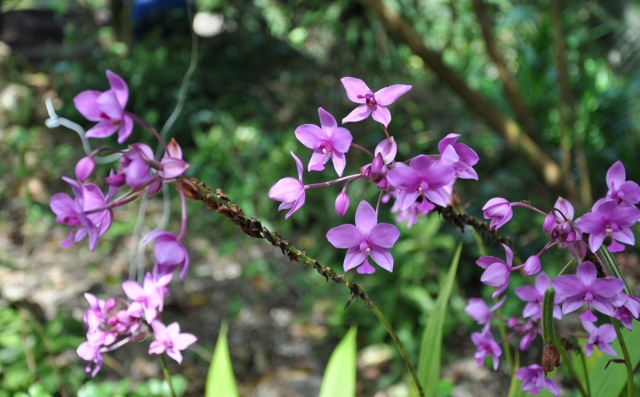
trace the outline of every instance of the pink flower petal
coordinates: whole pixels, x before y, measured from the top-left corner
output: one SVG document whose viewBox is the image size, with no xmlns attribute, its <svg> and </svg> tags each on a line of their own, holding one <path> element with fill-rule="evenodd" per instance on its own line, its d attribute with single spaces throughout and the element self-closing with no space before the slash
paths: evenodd
<svg viewBox="0 0 640 397">
<path fill-rule="evenodd" d="M 409 91 L 413 87 L 410 85 L 395 84 L 391 86 L 383 88 L 379 90 L 374 94 L 376 101 L 378 105 L 386 106 L 390 105 L 396 101 L 400 97 Z"/>
<path fill-rule="evenodd" d="M 374 209 L 368 202 L 363 200 L 359 204 L 356 210 L 355 225 L 360 231 L 364 235 L 368 235 L 373 228 L 377 223 L 377 215 Z"/>
<path fill-rule="evenodd" d="M 125 109 L 128 99 L 129 91 L 126 83 L 121 77 L 107 69 L 106 74 L 109 81 L 111 87 L 116 97 L 121 109 Z"/>
<path fill-rule="evenodd" d="M 343 117 L 342 123 L 344 124 L 350 122 L 357 122 L 366 119 L 371 113 L 371 109 L 366 105 L 361 105 L 356 108 L 344 118 Z"/>
<path fill-rule="evenodd" d="M 391 114 L 389 110 L 385 107 L 379 104 L 372 111 L 372 118 L 376 121 L 382 124 L 383 126 L 388 127 L 389 124 L 391 120 Z"/>
<path fill-rule="evenodd" d="M 365 98 L 358 98 L 359 95 L 363 96 L 368 93 L 372 92 L 363 80 L 351 77 L 343 77 L 341 81 L 346 91 L 348 97 L 351 101 L 362 104 L 366 102 Z"/>
<path fill-rule="evenodd" d="M 102 112 L 99 107 L 97 103 L 97 99 L 101 93 L 98 91 L 88 90 L 80 93 L 74 97 L 73 101 L 75 106 L 80 113 L 86 118 L 91 121 L 99 121 L 103 119 L 101 116 Z"/>
</svg>

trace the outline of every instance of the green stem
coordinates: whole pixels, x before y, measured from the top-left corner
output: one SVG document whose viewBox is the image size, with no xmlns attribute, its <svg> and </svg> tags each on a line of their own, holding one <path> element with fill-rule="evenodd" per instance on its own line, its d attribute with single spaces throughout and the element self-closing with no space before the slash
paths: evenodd
<svg viewBox="0 0 640 397">
<path fill-rule="evenodd" d="M 589 374 L 587 369 L 585 355 L 580 353 L 584 376 L 587 387 L 588 394 L 591 395 L 591 391 Z"/>
<path fill-rule="evenodd" d="M 421 385 L 419 381 L 415 370 L 402 343 L 398 337 L 395 331 L 389 322 L 375 305 L 371 303 L 373 312 L 382 324 L 383 324 L 387 331 L 394 341 L 398 349 L 407 368 L 410 373 L 415 384 L 418 390 L 420 396 L 424 397 L 424 392 Z"/>
<path fill-rule="evenodd" d="M 511 397 L 515 395 L 517 389 L 518 379 L 512 374 L 512 376 L 511 383 L 508 396 Z M 515 348 L 515 355 L 514 368 L 519 366 L 519 350 Z"/>
<path fill-rule="evenodd" d="M 568 371 L 578 390 L 583 397 L 590 397 L 590 394 L 587 394 L 583 387 L 571 362 L 570 362 L 566 352 L 560 342 L 559 336 L 556 331 L 554 340 L 554 344 L 558 349 L 562 358 L 562 360 L 566 365 Z"/>
<path fill-rule="evenodd" d="M 160 354 L 160 359 L 163 372 L 165 379 L 166 380 L 169 387 L 170 391 L 172 397 L 177 397 L 177 396 L 174 389 L 172 384 L 171 375 L 168 369 L 164 355 L 165 354 Z"/>
<path fill-rule="evenodd" d="M 624 357 L 625 364 L 627 371 L 627 382 L 628 396 L 631 397 L 635 395 L 634 391 L 633 376 L 633 370 L 629 353 L 626 346 L 620 327 L 620 323 L 617 319 L 611 318 L 619 343 L 621 349 Z"/>
</svg>

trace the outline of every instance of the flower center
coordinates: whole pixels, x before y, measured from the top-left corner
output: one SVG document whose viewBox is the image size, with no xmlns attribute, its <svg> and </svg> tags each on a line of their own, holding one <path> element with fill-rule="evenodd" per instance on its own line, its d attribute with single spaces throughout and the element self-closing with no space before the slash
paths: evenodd
<svg viewBox="0 0 640 397">
<path fill-rule="evenodd" d="M 368 93 L 364 95 L 358 95 L 357 97 L 360 99 L 365 99 L 366 103 L 367 106 L 372 109 L 375 109 L 377 105 L 377 102 L 373 93 L 371 92 Z"/>
</svg>

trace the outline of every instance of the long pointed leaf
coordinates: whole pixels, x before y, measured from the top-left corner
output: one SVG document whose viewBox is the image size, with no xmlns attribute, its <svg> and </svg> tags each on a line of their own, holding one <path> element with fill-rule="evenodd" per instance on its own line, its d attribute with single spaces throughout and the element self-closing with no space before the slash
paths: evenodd
<svg viewBox="0 0 640 397">
<path fill-rule="evenodd" d="M 425 397 L 435 397 L 437 393 L 440 380 L 441 358 L 443 329 L 446 311 L 450 295 L 454 285 L 456 274 L 461 253 L 462 245 L 459 244 L 455 253 L 445 280 L 442 281 L 441 288 L 432 312 L 422 337 L 417 372 L 418 378 L 424 390 Z M 412 397 L 418 395 L 417 389 L 412 385 L 411 392 Z"/>
<path fill-rule="evenodd" d="M 353 325 L 351 328 L 336 347 L 333 352 L 330 358 L 325 371 L 319 397 L 354 397 L 356 392 L 356 342 L 357 328 Z"/>
<path fill-rule="evenodd" d="M 223 322 L 218 338 L 208 374 L 207 379 L 205 393 L 205 397 L 238 397 L 238 394 L 232 367 L 227 341 L 227 323 Z"/>
<path fill-rule="evenodd" d="M 607 355 L 602 355 L 589 375 L 592 388 L 592 396 L 618 396 L 626 385 L 627 381 L 627 375 L 625 365 L 619 363 L 611 362 L 605 370 L 605 367 L 610 360 L 617 358 Z M 634 331 L 630 333 L 625 327 L 622 332 L 631 360 L 631 364 L 635 368 L 640 361 L 640 331 L 637 324 L 635 324 Z M 623 358 L 619 345 L 616 340 L 612 345 L 618 354 L 617 359 Z"/>
</svg>

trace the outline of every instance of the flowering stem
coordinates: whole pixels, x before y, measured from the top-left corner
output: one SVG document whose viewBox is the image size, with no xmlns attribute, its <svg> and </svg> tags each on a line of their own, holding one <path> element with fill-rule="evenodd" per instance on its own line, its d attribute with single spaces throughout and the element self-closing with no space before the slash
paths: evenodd
<svg viewBox="0 0 640 397">
<path fill-rule="evenodd" d="M 583 397 L 591 397 L 584 389 L 571 362 L 569 360 L 568 356 L 561 343 L 560 338 L 556 331 L 554 340 L 554 344 L 557 348 L 562 358 L 562 360 L 566 365 L 568 371 L 578 390 Z"/>
<path fill-rule="evenodd" d="M 373 158 L 375 158 L 375 157 L 370 151 L 363 147 L 357 144 L 352 142 L 351 145 L 351 146 L 356 148 L 364 152 Z"/>
<path fill-rule="evenodd" d="M 547 215 L 547 214 L 533 206 L 527 203 L 521 202 L 514 202 L 509 204 L 512 206 L 519 206 L 524 207 L 539 213 L 545 216 Z"/>
<path fill-rule="evenodd" d="M 139 125 L 153 133 L 154 135 L 159 141 L 162 145 L 164 147 L 165 151 L 168 151 L 167 145 L 165 141 L 162 137 L 156 130 L 143 120 L 134 114 L 130 113 L 126 113 L 133 118 Z"/>
<path fill-rule="evenodd" d="M 165 354 L 160 354 L 160 359 L 163 372 L 165 379 L 166 380 L 169 387 L 170 391 L 172 397 L 177 397 L 173 387 L 170 373 L 168 369 L 164 355 Z"/>
<path fill-rule="evenodd" d="M 633 375 L 633 370 L 629 353 L 620 328 L 620 324 L 618 320 L 614 318 L 611 318 L 621 350 L 623 354 L 626 368 L 627 370 L 627 380 L 628 396 L 634 396 L 635 394 L 634 390 Z"/>
<path fill-rule="evenodd" d="M 386 128 L 383 124 L 382 126 L 384 131 L 387 138 L 390 138 L 390 135 L 388 131 L 387 126 Z"/>
<path fill-rule="evenodd" d="M 580 354 L 583 369 L 584 377 L 586 383 L 588 395 L 592 396 L 591 395 L 591 391 L 589 375 L 587 369 L 585 356 L 584 354 Z"/>
<path fill-rule="evenodd" d="M 331 181 L 312 184 L 306 185 L 305 186 L 306 189 L 319 188 L 333 185 L 349 179 L 353 179 L 354 180 L 361 177 L 363 175 L 359 174 L 354 174 L 348 176 L 342 177 Z"/>
<path fill-rule="evenodd" d="M 183 185 L 179 179 L 176 183 L 179 191 L 181 202 L 181 210 L 182 214 L 181 225 L 181 229 L 179 234 L 177 237 L 178 242 L 182 240 L 186 232 L 187 224 L 186 202 L 184 192 Z"/>
<path fill-rule="evenodd" d="M 511 397 L 515 395 L 519 395 L 517 386 L 518 384 L 517 379 L 514 375 L 513 377 L 513 371 L 511 374 L 512 377 L 508 397 Z M 519 350 L 515 348 L 515 359 L 514 363 L 513 368 L 515 368 L 519 367 Z"/>
<path fill-rule="evenodd" d="M 420 396 L 424 397 L 424 392 L 421 385 L 419 381 L 415 370 L 402 343 L 398 337 L 395 331 L 391 325 L 380 311 L 376 306 L 372 304 L 372 310 L 374 314 L 378 319 L 384 326 L 387 331 L 394 341 L 399 351 L 406 366 L 412 377 L 413 381 L 417 388 Z"/>
</svg>

